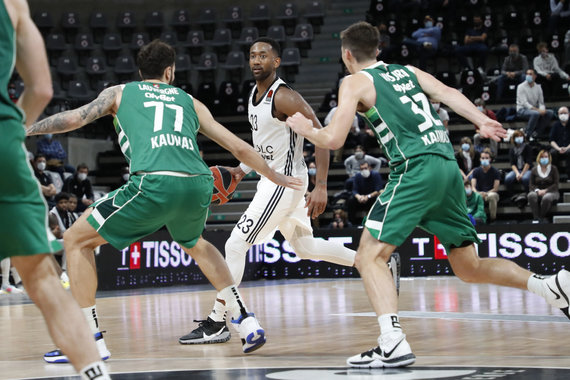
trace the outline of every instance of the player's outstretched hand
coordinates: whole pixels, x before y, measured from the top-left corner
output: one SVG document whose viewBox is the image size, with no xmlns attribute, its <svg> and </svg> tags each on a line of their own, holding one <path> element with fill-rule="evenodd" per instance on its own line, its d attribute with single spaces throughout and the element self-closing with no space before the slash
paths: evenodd
<svg viewBox="0 0 570 380">
<path fill-rule="evenodd" d="M 282 186 L 291 188 L 297 190 L 303 190 L 304 186 L 303 185 L 304 183 L 302 179 L 284 175 L 273 170 L 270 176 L 269 174 L 267 178 L 276 184 Z"/>
<path fill-rule="evenodd" d="M 306 194 L 306 201 L 305 206 L 308 210 L 306 215 L 314 219 L 315 219 L 325 211 L 327 205 L 328 199 L 326 187 L 322 186 L 316 186 L 311 193 Z"/>
<path fill-rule="evenodd" d="M 295 132 L 303 136 L 307 136 L 308 133 L 313 129 L 313 125 L 312 121 L 307 118 L 302 114 L 300 112 L 296 112 L 293 116 L 288 117 L 286 120 L 286 125 L 291 128 Z"/>
<path fill-rule="evenodd" d="M 487 118 L 485 122 L 477 126 L 479 127 L 481 136 L 485 138 L 490 138 L 498 142 L 500 142 L 503 138 L 507 137 L 507 132 L 500 123 L 494 120 Z"/>
<path fill-rule="evenodd" d="M 238 183 L 242 180 L 245 175 L 245 172 L 243 171 L 239 165 L 236 167 L 225 167 L 224 165 L 224 168 L 228 170 L 235 182 L 236 181 Z"/>
</svg>

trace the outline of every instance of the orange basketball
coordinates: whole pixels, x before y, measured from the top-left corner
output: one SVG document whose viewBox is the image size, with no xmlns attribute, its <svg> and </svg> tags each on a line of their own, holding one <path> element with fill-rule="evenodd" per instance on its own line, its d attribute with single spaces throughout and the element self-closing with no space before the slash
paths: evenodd
<svg viewBox="0 0 570 380">
<path fill-rule="evenodd" d="M 235 181 L 230 172 L 226 168 L 219 166 L 213 166 L 209 168 L 211 170 L 214 180 L 214 185 L 211 204 L 216 205 L 221 205 L 226 203 L 232 198 L 238 183 L 238 181 Z"/>
</svg>

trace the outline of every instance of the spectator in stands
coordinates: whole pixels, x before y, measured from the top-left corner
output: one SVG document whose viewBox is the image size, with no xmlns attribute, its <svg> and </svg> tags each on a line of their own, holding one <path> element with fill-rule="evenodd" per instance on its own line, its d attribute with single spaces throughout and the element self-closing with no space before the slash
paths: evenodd
<svg viewBox="0 0 570 380">
<path fill-rule="evenodd" d="M 556 87 L 560 86 L 561 82 L 569 80 L 569 75 L 561 69 L 555 56 L 548 52 L 548 45 L 544 42 L 539 42 L 537 46 L 538 55 L 533 59 L 533 65 L 537 75 L 536 82 L 543 86 L 543 91 L 549 96 L 553 95 Z"/>
<path fill-rule="evenodd" d="M 333 162 L 341 162 L 344 149 L 351 149 L 361 144 L 361 138 L 358 117 L 355 115 L 350 131 L 345 142 L 344 146 L 334 151 L 333 156 Z M 324 120 L 324 126 L 327 126 L 331 121 L 333 116 L 337 109 L 335 105 L 328 113 Z"/>
<path fill-rule="evenodd" d="M 445 128 L 448 135 L 449 135 L 448 125 L 449 121 L 449 113 L 442 107 L 440 102 L 432 101 L 431 102 L 432 106 L 437 113 L 443 124 Z"/>
<path fill-rule="evenodd" d="M 373 204 L 383 188 L 383 181 L 379 172 L 372 170 L 368 162 L 364 161 L 359 165 L 360 172 L 355 175 L 353 183 L 352 194 L 347 203 L 348 217 L 352 224 L 356 225 L 360 225 L 361 221 L 358 214 L 359 211 L 368 211 Z"/>
<path fill-rule="evenodd" d="M 58 219 L 59 228 L 63 234 L 73 223 L 73 216 L 68 212 L 69 202 L 69 194 L 65 192 L 59 192 L 55 197 L 56 206 L 50 210 L 50 213 L 54 214 Z"/>
<path fill-rule="evenodd" d="M 70 225 L 74 223 L 78 218 L 78 213 L 77 215 L 76 211 L 78 204 L 78 199 L 76 195 L 72 193 L 69 193 L 68 210 L 69 213 L 71 218 L 70 221 Z"/>
<path fill-rule="evenodd" d="M 34 173 L 40 184 L 41 189 L 43 194 L 50 209 L 55 206 L 55 201 L 54 197 L 57 192 L 57 190 L 49 174 L 45 172 L 47 166 L 46 159 L 44 155 L 40 153 L 35 156 L 34 161 Z"/>
<path fill-rule="evenodd" d="M 551 147 L 550 152 L 552 156 L 553 165 L 557 166 L 562 172 L 562 164 L 564 164 L 567 180 L 570 181 L 570 134 L 569 111 L 567 107 L 560 107 L 558 111 L 558 121 L 554 123 L 551 129 L 549 138 Z"/>
<path fill-rule="evenodd" d="M 391 61 L 392 55 L 394 48 L 391 44 L 390 36 L 388 32 L 386 23 L 382 21 L 382 22 L 378 23 L 377 28 L 379 32 L 380 36 L 379 44 L 378 49 L 379 49 L 378 60 L 384 61 L 388 62 Z"/>
<path fill-rule="evenodd" d="M 501 73 L 497 79 L 497 93 L 496 98 L 499 102 L 503 100 L 503 97 L 506 86 L 512 84 L 518 85 L 525 80 L 526 71 L 528 70 L 529 66 L 528 60 L 526 56 L 520 53 L 518 44 L 511 44 L 509 47 L 509 55 L 504 59 L 501 70 Z"/>
<path fill-rule="evenodd" d="M 121 174 L 118 182 L 115 186 L 114 188 L 116 189 L 126 184 L 130 178 L 129 167 L 126 166 L 121 168 Z"/>
<path fill-rule="evenodd" d="M 533 223 L 548 222 L 545 218 L 551 209 L 552 205 L 559 199 L 559 174 L 556 166 L 552 165 L 552 157 L 547 150 L 541 150 L 536 159 L 537 164 L 531 171 L 529 191 L 527 198 L 533 214 Z"/>
<path fill-rule="evenodd" d="M 486 138 L 482 138 L 478 131 L 477 126 L 474 126 L 477 132 L 474 136 L 474 146 L 477 151 L 481 152 L 487 147 L 489 147 L 493 156 L 496 156 L 498 152 L 498 142 L 492 139 Z M 474 103 L 478 109 L 488 117 L 493 120 L 497 120 L 495 113 L 491 110 L 486 107 L 485 101 L 480 98 L 476 98 Z"/>
<path fill-rule="evenodd" d="M 551 13 L 549 21 L 548 34 L 551 35 L 556 33 L 560 30 L 566 30 L 568 25 L 568 20 L 570 16 L 570 10 L 569 3 L 565 0 L 550 0 L 550 9 Z"/>
<path fill-rule="evenodd" d="M 488 206 L 489 212 L 489 221 L 493 223 L 496 219 L 499 196 L 498 192 L 500 183 L 501 175 L 499 171 L 491 165 L 492 161 L 492 155 L 490 149 L 487 148 L 481 153 L 480 166 L 474 169 L 471 181 L 472 189 L 480 195 Z"/>
<path fill-rule="evenodd" d="M 486 214 L 484 208 L 484 201 L 482 196 L 478 192 L 473 192 L 471 183 L 467 179 L 464 183 L 466 195 L 466 200 L 468 215 L 472 221 L 473 225 L 478 225 L 485 224 L 487 219 Z"/>
<path fill-rule="evenodd" d="M 47 160 L 47 169 L 58 172 L 64 180 L 63 172 L 67 172 L 74 173 L 74 168 L 64 163 L 67 156 L 67 154 L 59 141 L 53 138 L 53 134 L 46 134 L 37 141 L 37 153 L 45 156 Z"/>
<path fill-rule="evenodd" d="M 78 213 L 83 212 L 87 207 L 93 203 L 94 199 L 94 195 L 91 183 L 88 177 L 89 170 L 86 164 L 82 163 L 77 166 L 77 170 L 75 174 L 65 180 L 63 188 L 64 192 L 75 194 L 79 200 L 77 210 Z"/>
<path fill-rule="evenodd" d="M 345 211 L 339 208 L 334 210 L 333 211 L 333 217 L 331 222 L 329 226 L 330 229 L 341 229 L 345 228 L 352 227 L 352 225 L 348 219 Z"/>
<path fill-rule="evenodd" d="M 524 120 L 529 120 L 525 130 L 525 134 L 530 141 L 534 141 L 542 133 L 550 122 L 554 114 L 551 110 L 547 110 L 545 106 L 543 92 L 541 86 L 535 82 L 536 76 L 534 69 L 528 69 L 526 72 L 525 81 L 517 86 L 517 94 L 516 103 L 517 117 Z"/>
<path fill-rule="evenodd" d="M 487 28 L 483 26 L 482 17 L 476 14 L 473 18 L 473 28 L 467 30 L 464 37 L 464 45 L 457 47 L 456 52 L 461 68 L 474 69 L 474 67 L 470 67 L 467 60 L 467 56 L 471 56 L 475 62 L 474 63 L 480 70 L 484 72 L 486 65 L 487 54 L 489 49 L 487 45 Z"/>
<path fill-rule="evenodd" d="M 316 184 L 316 175 L 317 171 L 316 164 L 314 161 L 310 161 L 308 165 L 308 176 L 309 180 L 307 192 L 312 192 Z"/>
<path fill-rule="evenodd" d="M 361 172 L 360 166 L 363 162 L 367 162 L 371 170 L 374 171 L 379 172 L 381 165 L 381 160 L 369 155 L 367 155 L 362 145 L 358 145 L 355 149 L 354 154 L 350 156 L 344 161 L 344 165 L 347 173 L 349 177 L 345 183 L 345 187 L 348 191 L 352 191 L 352 186 L 355 175 Z"/>
<path fill-rule="evenodd" d="M 426 15 L 423 22 L 423 26 L 412 33 L 411 38 L 405 37 L 402 43 L 411 47 L 418 53 L 419 59 L 419 68 L 425 71 L 426 67 L 427 59 L 436 55 L 441 38 L 441 29 L 434 25 L 434 21 L 432 17 L 428 15 Z"/>
<path fill-rule="evenodd" d="M 533 161 L 532 154 L 532 149 L 525 141 L 524 133 L 520 130 L 516 130 L 511 137 L 511 142 L 512 146 L 509 152 L 510 162 L 512 170 L 505 176 L 505 184 L 510 192 L 513 190 L 513 184 L 518 182 L 523 185 L 525 192 L 528 192 L 530 177 Z"/>
<path fill-rule="evenodd" d="M 455 155 L 458 165 L 464 181 L 468 179 L 471 175 L 474 168 L 480 166 L 480 154 L 474 147 L 469 137 L 463 137 L 460 141 L 460 149 Z"/>
</svg>

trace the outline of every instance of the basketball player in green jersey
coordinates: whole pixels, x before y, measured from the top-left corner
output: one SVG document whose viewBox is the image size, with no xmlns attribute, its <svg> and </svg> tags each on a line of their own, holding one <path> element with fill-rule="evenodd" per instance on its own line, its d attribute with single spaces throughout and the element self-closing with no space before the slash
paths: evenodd
<svg viewBox="0 0 570 380">
<path fill-rule="evenodd" d="M 50 334 L 56 344 L 64 350 L 83 379 L 111 379 L 98 354 L 95 343 L 84 318 L 76 302 L 61 286 L 50 256 L 61 248 L 49 230 L 47 219 L 47 206 L 27 157 L 24 141 L 25 137 L 24 120 L 28 125 L 35 121 L 50 100 L 53 92 L 48 62 L 42 37 L 31 19 L 28 5 L 25 0 L 0 0 L 0 125 L 1 129 L 0 150 L 3 156 L 0 165 L 2 175 L 0 182 L 0 259 L 10 257 L 21 276 L 28 294 L 43 314 Z M 8 84 L 15 65 L 25 84 L 25 88 L 18 100 L 17 105 L 13 103 L 8 94 Z"/>
<path fill-rule="evenodd" d="M 68 269 L 72 292 L 82 308 L 96 337 L 102 359 L 110 356 L 99 331 L 95 303 L 97 277 L 93 251 L 97 247 L 108 242 L 119 250 L 164 226 L 187 254 L 194 258 L 202 271 L 218 291 L 228 297 L 230 312 L 242 339 L 244 352 L 251 352 L 265 343 L 264 332 L 252 313 L 248 313 L 220 251 L 201 237 L 212 195 L 213 183 L 211 172 L 200 156 L 196 140 L 198 130 L 231 152 L 241 161 L 267 176 L 278 185 L 299 188 L 303 181 L 280 174 L 269 168 L 262 157 L 251 147 L 214 120 L 208 109 L 200 102 L 182 90 L 171 85 L 174 79 L 175 65 L 175 50 L 165 43 L 155 40 L 141 49 L 136 60 L 142 80 L 105 89 L 94 101 L 80 108 L 55 115 L 28 127 L 28 134 L 62 133 L 77 129 L 105 115 L 112 114 L 121 149 L 130 165 L 131 176 L 129 182 L 92 205 L 64 234 L 64 244 L 68 260 Z M 49 362 L 65 362 L 67 358 L 58 349 L 45 355 L 44 359 Z"/>
<path fill-rule="evenodd" d="M 441 121 L 430 104 L 429 99 L 444 103 L 456 112 L 478 126 L 483 136 L 492 138 L 497 141 L 507 133 L 499 123 L 490 119 L 476 109 L 469 100 L 458 91 L 443 84 L 430 75 L 414 67 L 376 62 L 379 32 L 368 23 L 358 22 L 341 32 L 342 58 L 351 75 L 343 80 L 339 93 L 339 105 L 331 123 L 324 129 L 315 129 L 309 120 L 298 114 L 288 119 L 287 124 L 294 130 L 319 146 L 335 150 L 342 146 L 350 128 L 355 110 L 360 112 L 375 132 L 376 137 L 390 161 L 391 172 L 385 190 L 371 209 L 364 223 L 365 228 L 360 241 L 355 260 L 369 298 L 378 317 L 381 333 L 377 347 L 348 359 L 347 364 L 353 367 L 396 367 L 410 365 L 416 360 L 402 330 L 397 313 L 397 300 L 395 287 L 385 262 L 395 248 L 403 242 L 416 226 L 436 235 L 445 246 L 452 269 L 459 278 L 469 283 L 488 283 L 526 289 L 544 297 L 552 306 L 560 307 L 568 317 L 568 298 L 570 294 L 570 272 L 564 270 L 546 279 L 536 275 L 505 259 L 480 259 L 473 243 L 479 243 L 476 232 L 468 219 L 462 178 L 453 157 L 453 150 Z"/>
</svg>

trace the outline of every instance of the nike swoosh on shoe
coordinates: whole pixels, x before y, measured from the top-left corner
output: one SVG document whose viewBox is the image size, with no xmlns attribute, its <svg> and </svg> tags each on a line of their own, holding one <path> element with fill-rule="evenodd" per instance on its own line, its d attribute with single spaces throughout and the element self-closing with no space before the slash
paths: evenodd
<svg viewBox="0 0 570 380">
<path fill-rule="evenodd" d="M 204 331 L 203 336 L 203 337 L 205 341 L 209 341 L 216 337 L 222 333 L 225 327 L 222 327 L 220 330 L 210 335 L 206 334 Z"/>
</svg>

